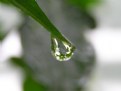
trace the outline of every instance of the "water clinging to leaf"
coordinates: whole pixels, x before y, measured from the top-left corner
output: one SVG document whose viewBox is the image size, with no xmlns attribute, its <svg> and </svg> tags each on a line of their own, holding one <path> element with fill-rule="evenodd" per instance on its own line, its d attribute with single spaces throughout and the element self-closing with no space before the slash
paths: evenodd
<svg viewBox="0 0 121 91">
<path fill-rule="evenodd" d="M 51 36 L 51 44 L 52 42 L 51 47 L 52 53 L 55 58 L 59 61 L 69 61 L 67 60 L 71 59 L 72 55 L 73 56 L 75 48 L 72 44 L 65 41 L 62 41 L 53 36 Z"/>
</svg>

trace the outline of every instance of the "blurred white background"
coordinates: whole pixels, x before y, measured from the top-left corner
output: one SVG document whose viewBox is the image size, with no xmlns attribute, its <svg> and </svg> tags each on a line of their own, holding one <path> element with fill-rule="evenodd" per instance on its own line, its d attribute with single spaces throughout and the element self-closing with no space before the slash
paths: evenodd
<svg viewBox="0 0 121 91">
<path fill-rule="evenodd" d="M 18 14 L 17 10 L 11 7 L 10 7 L 0 4 L 0 23 L 1 21 L 3 25 L 2 26 L 3 29 L 1 30 L 7 30 L 5 31 L 4 31 L 5 33 L 10 32 L 8 30 L 11 29 L 11 31 L 6 37 L 3 41 L 4 42 L 0 42 L 0 91 L 22 91 L 22 85 L 23 75 L 22 70 L 21 70 L 18 68 L 12 66 L 9 62 L 9 58 L 13 56 L 20 57 L 22 54 L 22 48 L 20 40 L 20 37 L 17 31 L 17 27 L 14 27 L 20 24 L 19 23 L 21 22 L 21 18 L 19 12 Z"/>
<path fill-rule="evenodd" d="M 85 32 L 85 38 L 94 46 L 96 53 L 96 66 L 93 72 L 94 73 L 90 79 L 89 84 L 88 82 L 86 91 L 121 91 L 121 40 L 121 18 L 120 20 L 121 12 L 121 4 L 120 6 L 121 0 L 105 0 L 99 7 L 93 8 L 91 13 L 96 17 L 98 25 L 96 29 L 91 31 L 92 32 Z M 13 8 L 0 4 L 0 21 L 4 22 L 3 28 L 5 28 L 5 30 L 12 28 L 12 33 L 11 31 L 2 43 L 0 43 L 0 91 L 22 91 L 22 78 L 23 80 L 22 72 L 19 68 L 13 67 L 9 64 L 8 59 L 12 56 L 21 56 L 22 52 L 20 37 L 16 30 L 17 30 L 16 24 L 20 24 L 21 17 L 17 11 Z"/>
</svg>

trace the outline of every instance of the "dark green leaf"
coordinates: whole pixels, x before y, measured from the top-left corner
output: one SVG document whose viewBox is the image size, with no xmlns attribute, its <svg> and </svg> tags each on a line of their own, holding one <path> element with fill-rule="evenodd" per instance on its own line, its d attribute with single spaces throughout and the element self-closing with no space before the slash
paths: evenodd
<svg viewBox="0 0 121 91">
<path fill-rule="evenodd" d="M 32 71 L 30 67 L 26 64 L 23 58 L 12 57 L 10 60 L 11 60 L 11 63 L 22 68 L 27 74 L 30 74 Z"/>
<path fill-rule="evenodd" d="M 35 80 L 30 76 L 26 77 L 24 84 L 24 91 L 47 91 L 47 87 L 45 85 L 41 84 Z"/>
<path fill-rule="evenodd" d="M 4 32 L 2 27 L 2 23 L 0 21 L 0 41 L 3 41 L 6 36 L 6 35 L 9 34 Z"/>
<path fill-rule="evenodd" d="M 34 0 L 2 0 L 4 3 L 4 1 L 9 2 L 20 9 L 25 13 L 32 17 L 42 25 L 51 33 L 56 36 L 60 38 L 61 37 L 62 37 L 61 33 L 58 31 L 56 27 L 52 24 L 48 18 L 41 9 L 38 5 L 36 1 Z"/>
<path fill-rule="evenodd" d="M 4 0 L 10 2 L 12 4 L 20 9 L 27 14 L 32 17 L 42 25 L 54 36 L 60 40 L 65 42 L 70 45 L 71 44 L 58 30 L 50 21 L 48 18 L 41 9 L 38 5 L 36 1 L 35 0 Z M 1 0 L 3 1 L 5 1 L 3 0 Z"/>
</svg>

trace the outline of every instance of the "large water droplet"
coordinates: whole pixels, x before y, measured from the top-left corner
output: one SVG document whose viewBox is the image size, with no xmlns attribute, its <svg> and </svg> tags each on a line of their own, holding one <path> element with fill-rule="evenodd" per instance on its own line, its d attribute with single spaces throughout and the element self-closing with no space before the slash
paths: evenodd
<svg viewBox="0 0 121 91">
<path fill-rule="evenodd" d="M 53 36 L 51 36 L 51 44 L 52 42 L 51 47 L 53 56 L 59 61 L 66 61 L 70 59 L 71 59 L 72 55 L 73 56 L 75 49 L 75 48 L 70 42 L 66 41 L 64 41 L 60 40 Z"/>
</svg>

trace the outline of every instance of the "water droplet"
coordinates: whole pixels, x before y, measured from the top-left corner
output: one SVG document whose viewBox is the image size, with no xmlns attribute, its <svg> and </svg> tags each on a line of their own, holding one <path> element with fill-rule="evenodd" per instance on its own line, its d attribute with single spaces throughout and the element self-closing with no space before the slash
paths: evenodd
<svg viewBox="0 0 121 91">
<path fill-rule="evenodd" d="M 66 61 L 70 59 L 71 59 L 72 55 L 73 56 L 75 49 L 75 47 L 68 41 L 62 41 L 53 36 L 51 36 L 51 44 L 52 42 L 51 47 L 53 56 L 59 61 Z"/>
</svg>

